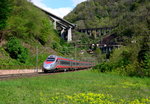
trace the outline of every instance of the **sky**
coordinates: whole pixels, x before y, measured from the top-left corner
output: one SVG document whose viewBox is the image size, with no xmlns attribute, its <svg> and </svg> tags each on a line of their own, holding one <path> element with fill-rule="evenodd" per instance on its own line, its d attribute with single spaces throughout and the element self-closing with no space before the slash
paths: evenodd
<svg viewBox="0 0 150 104">
<path fill-rule="evenodd" d="M 70 12 L 71 12 L 71 9 L 72 11 L 74 7 L 78 4 L 84 1 L 87 1 L 85 0 L 32 0 L 30 1 L 41 8 L 43 8 L 43 9 L 48 11 L 62 18 Z"/>
</svg>

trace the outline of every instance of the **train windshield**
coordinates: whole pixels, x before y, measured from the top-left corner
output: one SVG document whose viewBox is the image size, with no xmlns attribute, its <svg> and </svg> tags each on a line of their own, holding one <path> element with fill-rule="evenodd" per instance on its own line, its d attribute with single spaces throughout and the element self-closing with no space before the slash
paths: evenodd
<svg viewBox="0 0 150 104">
<path fill-rule="evenodd" d="M 55 61 L 55 58 L 47 58 L 46 62 L 47 61 L 50 62 Z"/>
</svg>

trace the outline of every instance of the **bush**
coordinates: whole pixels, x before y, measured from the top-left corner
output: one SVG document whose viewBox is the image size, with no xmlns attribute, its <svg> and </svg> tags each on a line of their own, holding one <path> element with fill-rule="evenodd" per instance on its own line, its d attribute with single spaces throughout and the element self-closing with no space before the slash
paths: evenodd
<svg viewBox="0 0 150 104">
<path fill-rule="evenodd" d="M 15 38 L 10 38 L 10 39 L 6 45 L 6 50 L 9 54 L 11 58 L 16 59 L 20 62 L 23 63 L 25 63 L 28 57 L 28 52 L 27 48 L 24 48 L 21 44 L 19 40 Z"/>
<path fill-rule="evenodd" d="M 105 72 L 112 71 L 113 67 L 113 65 L 107 62 L 104 62 L 100 64 L 93 67 L 93 69 L 97 69 L 101 72 Z"/>
</svg>

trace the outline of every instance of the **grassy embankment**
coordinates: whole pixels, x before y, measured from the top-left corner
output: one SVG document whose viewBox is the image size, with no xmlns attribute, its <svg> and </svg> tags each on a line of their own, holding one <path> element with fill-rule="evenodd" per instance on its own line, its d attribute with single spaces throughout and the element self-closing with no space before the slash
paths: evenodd
<svg viewBox="0 0 150 104">
<path fill-rule="evenodd" d="M 79 71 L 81 72 L 64 73 L 46 76 L 35 77 L 33 78 L 28 78 L 12 80 L 1 81 L 0 84 L 0 103 L 3 104 L 56 104 L 109 104 L 115 103 L 122 104 L 146 104 L 150 103 L 150 83 L 149 78 L 144 78 L 128 77 L 115 75 L 105 74 L 89 71 Z"/>
</svg>

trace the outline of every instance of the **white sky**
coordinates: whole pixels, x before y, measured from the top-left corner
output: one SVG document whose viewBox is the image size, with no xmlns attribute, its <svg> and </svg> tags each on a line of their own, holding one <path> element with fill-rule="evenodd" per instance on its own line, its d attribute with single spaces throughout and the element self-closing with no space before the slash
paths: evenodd
<svg viewBox="0 0 150 104">
<path fill-rule="evenodd" d="M 85 0 L 31 0 L 32 3 L 33 1 L 33 3 L 41 8 L 43 8 L 43 9 L 48 11 L 62 18 L 66 15 L 72 10 L 73 10 L 74 7 L 78 4 L 84 1 L 87 1 Z"/>
</svg>

